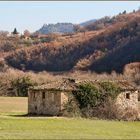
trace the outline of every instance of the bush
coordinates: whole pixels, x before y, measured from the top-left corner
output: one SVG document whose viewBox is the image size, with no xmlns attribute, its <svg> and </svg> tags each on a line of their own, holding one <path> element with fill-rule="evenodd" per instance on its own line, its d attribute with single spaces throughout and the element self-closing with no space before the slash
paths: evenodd
<svg viewBox="0 0 140 140">
<path fill-rule="evenodd" d="M 100 97 L 98 90 L 96 87 L 90 84 L 86 84 L 84 85 L 79 85 L 78 87 L 78 91 L 76 91 L 75 90 L 74 95 L 79 103 L 80 104 L 80 108 L 83 108 L 88 106 L 89 105 L 93 107 L 94 106 L 98 105 L 98 100 Z"/>
<path fill-rule="evenodd" d="M 8 67 L 5 62 L 6 61 L 0 61 L 0 72 L 3 72 L 7 70 L 8 68 Z"/>
<path fill-rule="evenodd" d="M 103 82 L 99 83 L 101 87 L 102 93 L 103 93 L 105 97 L 112 97 L 110 98 L 115 99 L 117 96 L 121 91 L 121 90 L 115 83 L 109 82 Z"/>
<path fill-rule="evenodd" d="M 95 107 L 100 105 L 108 99 L 108 97 L 111 97 L 112 99 L 116 99 L 115 98 L 118 94 L 120 92 L 120 88 L 116 86 L 116 85 L 111 82 L 100 82 L 102 83 L 98 83 L 98 85 L 94 86 L 94 85 L 89 83 L 80 85 L 77 87 L 77 91 L 74 91 L 73 93 L 80 105 L 80 108 L 83 108 L 88 106 Z"/>
<path fill-rule="evenodd" d="M 117 116 L 118 112 L 117 108 L 115 104 L 115 100 L 113 100 L 113 99 L 109 97 L 106 101 L 106 102 L 103 103 L 102 106 L 99 106 L 95 108 L 93 108 L 93 116 L 103 119 L 117 119 Z"/>
<path fill-rule="evenodd" d="M 117 113 L 118 111 L 117 115 L 117 119 L 122 120 L 131 121 L 139 119 L 138 118 L 138 110 L 134 109 L 130 107 L 129 107 L 124 110 L 118 110 Z"/>
<path fill-rule="evenodd" d="M 29 77 L 20 77 L 22 78 L 18 78 L 12 81 L 11 82 L 11 88 L 13 88 L 13 90 L 16 90 L 16 96 L 27 96 L 28 92 L 28 89 L 29 87 L 34 85 L 35 83 L 32 82 Z"/>
<path fill-rule="evenodd" d="M 90 83 L 84 84 L 82 84 L 77 87 L 77 91 L 74 91 L 73 94 L 79 105 L 79 107 L 81 111 L 81 115 L 84 117 L 90 118 L 91 117 L 96 117 L 109 119 L 113 119 L 117 118 L 117 109 L 115 105 L 115 100 L 117 96 L 120 92 L 120 88 L 118 86 L 111 82 L 99 82 L 101 83 L 97 83 L 94 85 Z"/>
<path fill-rule="evenodd" d="M 73 95 L 69 95 L 69 99 L 67 103 L 65 104 L 64 105 L 64 109 L 62 110 L 62 114 L 63 116 L 72 117 L 80 117 L 81 115 L 81 110 L 80 110 L 78 102 L 76 101 Z"/>
</svg>

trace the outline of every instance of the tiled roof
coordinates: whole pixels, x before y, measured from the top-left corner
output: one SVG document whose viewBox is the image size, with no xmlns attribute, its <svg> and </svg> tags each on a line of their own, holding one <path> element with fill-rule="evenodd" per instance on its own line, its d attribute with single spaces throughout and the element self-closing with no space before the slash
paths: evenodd
<svg viewBox="0 0 140 140">
<path fill-rule="evenodd" d="M 47 84 L 38 86 L 35 86 L 29 89 L 37 90 L 41 90 L 45 89 L 52 90 L 56 90 L 69 91 L 76 90 L 76 86 L 75 82 L 73 82 L 69 80 L 65 80 L 63 81 L 59 81 L 51 82 Z"/>
<path fill-rule="evenodd" d="M 29 89 L 37 90 L 41 90 L 45 89 L 50 90 L 54 90 L 69 91 L 76 90 L 77 85 L 90 83 L 96 86 L 97 87 L 99 87 L 100 83 L 103 82 L 111 82 L 118 86 L 121 90 L 136 90 L 136 88 L 128 82 L 125 80 L 120 80 L 108 81 L 92 80 L 94 81 L 88 80 L 84 80 L 80 81 L 80 80 L 73 81 L 69 79 L 64 79 L 66 80 L 57 81 L 48 83 L 48 84 L 37 86 L 35 86 Z"/>
</svg>

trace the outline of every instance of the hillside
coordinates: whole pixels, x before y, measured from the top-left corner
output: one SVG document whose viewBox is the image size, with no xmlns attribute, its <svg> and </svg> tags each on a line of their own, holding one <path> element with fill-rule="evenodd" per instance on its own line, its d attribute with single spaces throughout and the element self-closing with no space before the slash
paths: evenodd
<svg viewBox="0 0 140 140">
<path fill-rule="evenodd" d="M 37 31 L 41 34 L 56 33 L 70 33 L 74 31 L 74 25 L 71 23 L 58 23 L 56 24 L 45 24 Z"/>
<path fill-rule="evenodd" d="M 104 56 L 100 59 L 92 63 L 89 67 L 90 70 L 95 71 L 98 73 L 107 72 L 111 73 L 112 71 L 113 70 L 117 72 L 118 73 L 123 73 L 123 68 L 124 70 L 125 65 L 133 62 L 140 62 L 140 54 L 139 56 L 140 48 L 140 39 L 138 38 L 135 40 L 130 41 L 127 45 L 123 46 L 124 47 L 117 48 Z"/>
<path fill-rule="evenodd" d="M 113 21 L 108 24 L 104 24 L 103 28 L 96 30 L 90 31 L 94 29 L 88 29 L 88 31 L 81 33 L 76 33 L 72 35 L 61 36 L 55 41 L 39 47 L 35 47 L 35 46 L 27 48 L 16 50 L 10 55 L 5 59 L 8 64 L 16 68 L 21 69 L 24 67 L 25 70 L 42 71 L 44 70 L 49 71 L 69 71 L 77 69 L 80 70 L 89 70 L 94 71 L 99 73 L 106 72 L 110 73 L 114 70 L 119 73 L 122 73 L 123 69 L 125 65 L 131 62 L 140 61 L 140 57 L 139 53 L 140 47 L 139 48 L 140 34 L 140 12 L 117 15 L 109 20 Z"/>
<path fill-rule="evenodd" d="M 95 19 L 91 19 L 93 20 L 90 20 L 80 23 L 81 26 L 87 26 L 92 24 L 98 20 Z"/>
<path fill-rule="evenodd" d="M 120 14 L 112 17 L 106 16 L 100 19 L 96 20 L 95 21 L 90 23 L 91 24 L 88 24 L 85 26 L 86 30 L 90 30 L 88 31 L 94 30 L 98 30 L 106 28 L 115 24 L 125 22 L 132 18 L 133 15 L 134 17 L 139 15 L 137 15 L 138 13 L 139 12 L 135 12 L 126 14 L 126 11 L 125 11 L 121 13 L 118 13 Z"/>
</svg>

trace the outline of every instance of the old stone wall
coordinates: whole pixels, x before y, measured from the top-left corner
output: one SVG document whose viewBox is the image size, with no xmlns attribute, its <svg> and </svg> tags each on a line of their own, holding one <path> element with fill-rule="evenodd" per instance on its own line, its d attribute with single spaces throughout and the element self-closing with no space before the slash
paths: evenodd
<svg viewBox="0 0 140 140">
<path fill-rule="evenodd" d="M 129 108 L 129 107 L 134 109 L 138 109 L 138 91 L 133 92 L 133 94 L 131 91 L 128 91 L 124 92 L 118 95 L 116 102 L 116 103 L 118 107 L 118 108 L 122 109 Z M 127 99 L 127 94 L 129 94 L 128 97 Z"/>
<path fill-rule="evenodd" d="M 129 118 L 133 120 L 135 119 L 133 118 L 138 116 L 138 110 L 139 112 L 138 107 L 138 91 L 133 92 L 129 91 L 124 91 L 126 92 L 121 92 L 123 93 L 119 94 L 116 100 L 116 103 L 115 104 L 117 108 L 118 118 L 121 117 L 119 118 L 124 117 Z"/>
<path fill-rule="evenodd" d="M 63 92 L 62 93 L 59 91 L 49 91 L 45 90 L 35 91 L 31 91 L 30 89 L 28 99 L 28 110 L 29 114 L 47 115 L 51 115 L 56 116 L 54 115 L 59 115 L 63 107 L 64 102 L 68 101 L 67 100 L 67 96 L 66 96 L 67 94 Z"/>
<path fill-rule="evenodd" d="M 65 109 L 64 108 L 64 106 L 68 101 L 68 94 L 70 93 L 65 92 L 61 92 L 61 110 Z"/>
</svg>

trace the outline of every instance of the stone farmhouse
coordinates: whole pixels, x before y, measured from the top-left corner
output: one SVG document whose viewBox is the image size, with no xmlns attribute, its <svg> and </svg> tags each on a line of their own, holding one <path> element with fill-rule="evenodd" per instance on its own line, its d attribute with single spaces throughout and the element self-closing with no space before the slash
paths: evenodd
<svg viewBox="0 0 140 140">
<path fill-rule="evenodd" d="M 85 83 L 88 81 L 77 82 L 65 80 L 66 81 L 60 82 L 55 82 L 46 84 L 48 85 L 37 86 L 29 89 L 28 96 L 28 113 L 30 114 L 45 115 L 49 115 L 54 116 L 61 115 L 61 110 L 62 112 L 65 102 L 66 104 L 69 99 L 69 96 L 73 90 L 76 90 L 76 85 L 80 83 Z M 138 90 L 128 83 L 129 82 L 124 81 L 120 81 L 116 83 L 121 88 L 121 92 L 118 95 L 116 99 L 115 104 L 116 104 L 118 109 L 121 112 L 129 108 L 130 109 L 138 111 Z M 99 82 L 95 81 L 90 82 L 93 83 L 96 85 Z"/>
<path fill-rule="evenodd" d="M 63 110 L 64 104 L 67 103 L 68 99 L 68 95 L 74 90 L 75 90 L 75 85 L 74 87 L 73 82 L 64 81 L 62 82 L 58 81 L 60 82 L 52 82 L 45 85 L 39 86 L 34 87 L 29 89 L 28 96 L 28 113 L 31 114 L 44 115 L 48 115 L 53 116 L 60 115 L 62 110 Z"/>
</svg>

